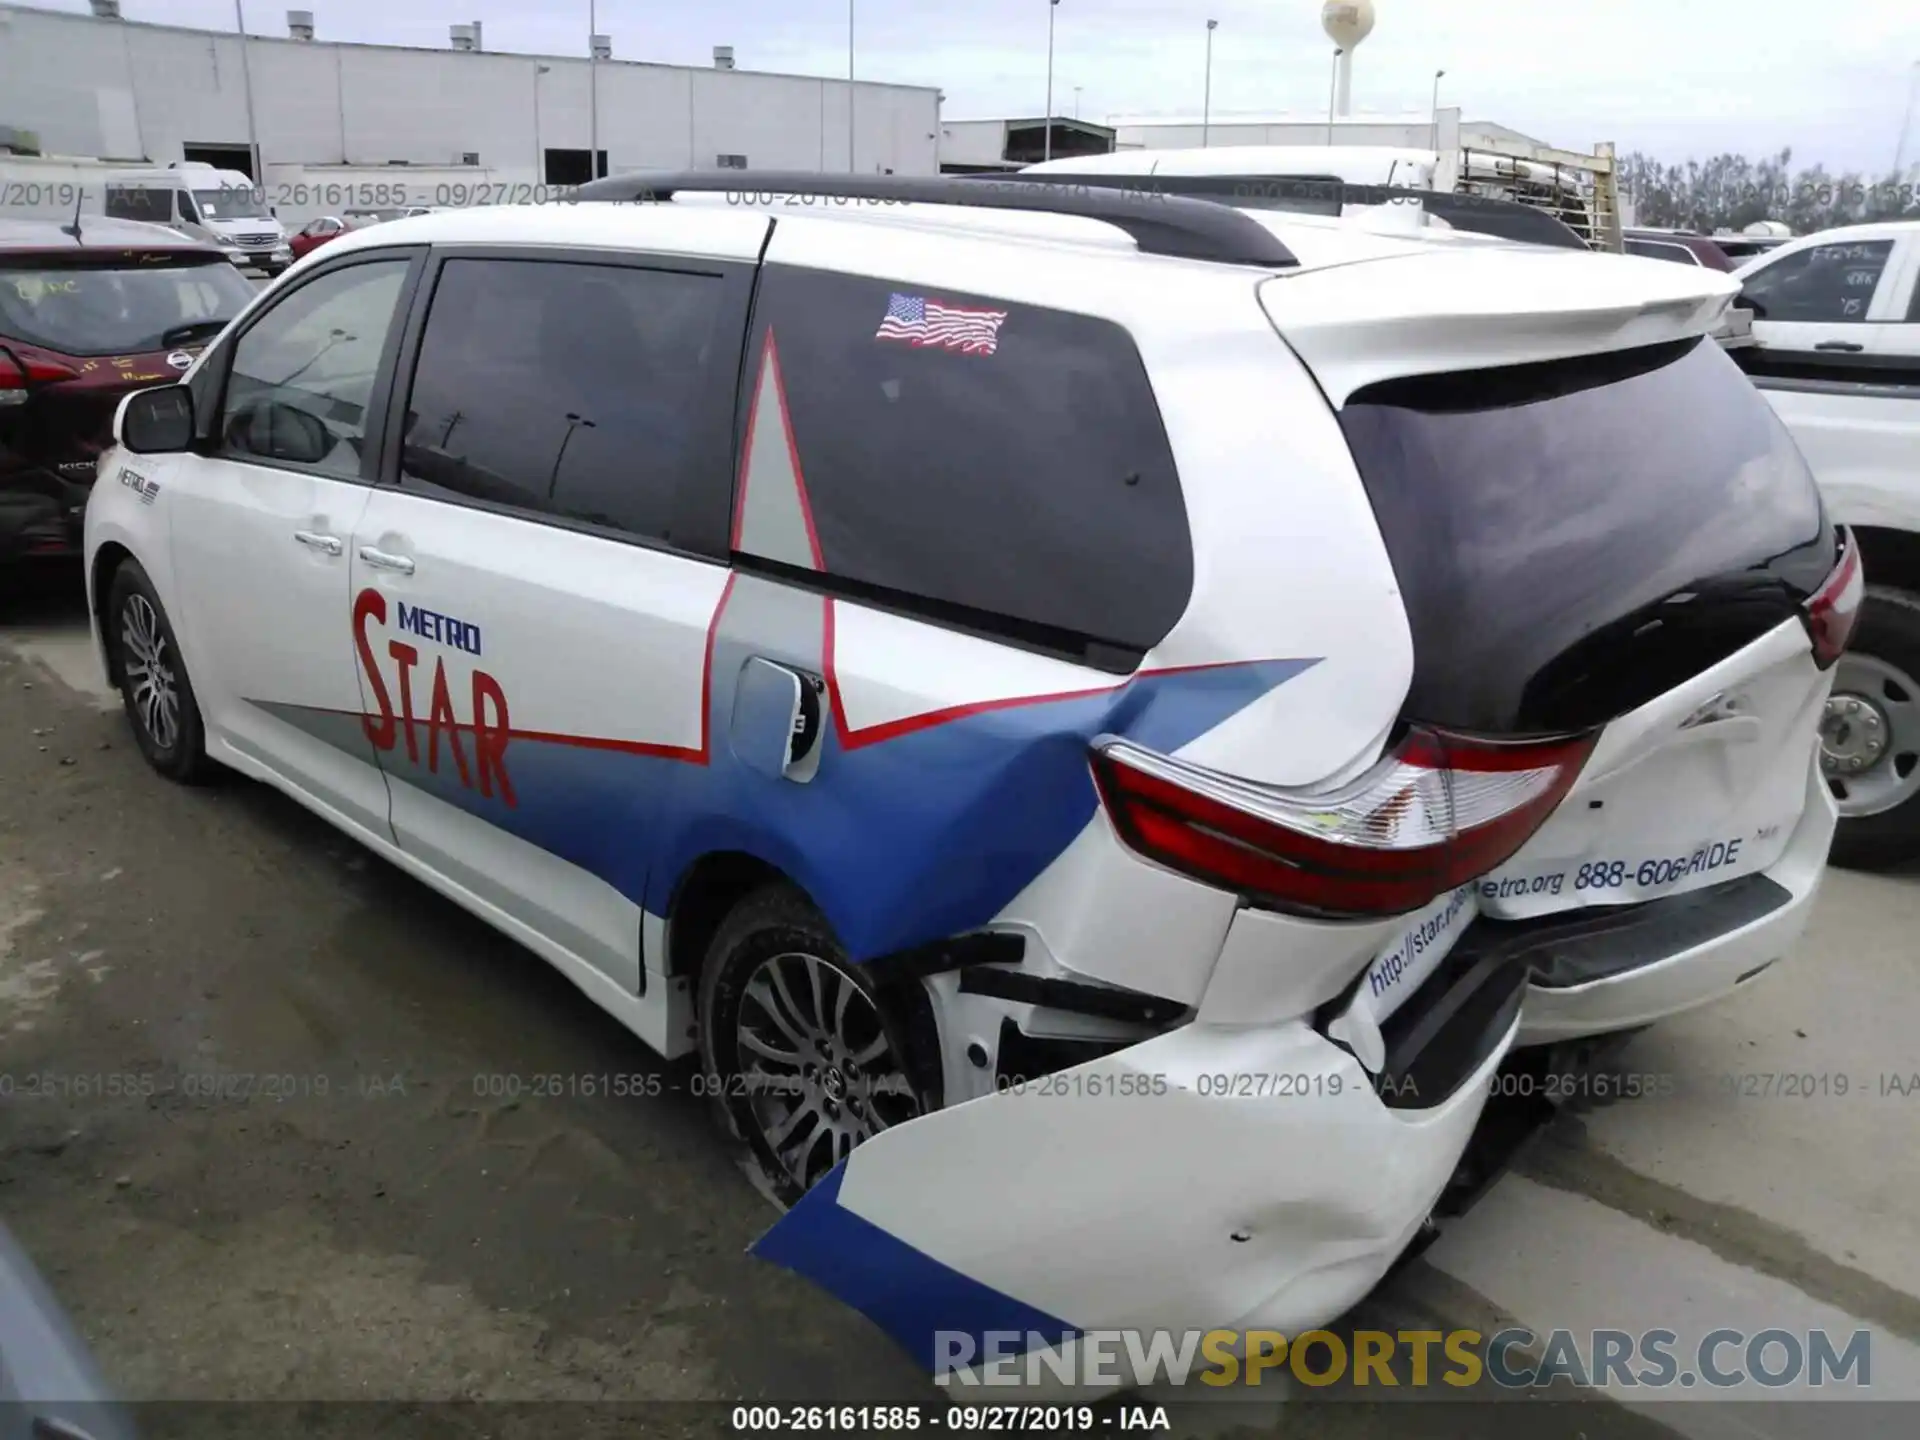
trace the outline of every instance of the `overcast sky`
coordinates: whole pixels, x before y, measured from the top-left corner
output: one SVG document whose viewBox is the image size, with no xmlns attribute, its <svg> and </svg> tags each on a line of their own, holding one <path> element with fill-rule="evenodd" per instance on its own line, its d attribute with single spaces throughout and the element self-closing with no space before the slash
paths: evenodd
<svg viewBox="0 0 1920 1440">
<path fill-rule="evenodd" d="M 1554 143 L 1583 149 L 1603 139 L 1673 161 L 1731 150 L 1757 157 L 1791 144 L 1797 160 L 1884 174 L 1892 165 L 1920 49 L 1920 0 L 1376 0 L 1379 23 L 1355 56 L 1354 109 L 1426 113 L 1436 69 L 1445 69 L 1441 101 Z M 1319 0 L 1061 0 L 1055 12 L 1055 110 L 1091 118 L 1147 113 L 1199 113 L 1205 77 L 1205 19 L 1216 18 L 1212 77 L 1213 114 L 1276 110 L 1325 113 L 1331 46 L 1318 29 Z M 860 77 L 942 87 L 949 119 L 1040 114 L 1046 102 L 1047 0 L 855 0 L 855 71 Z M 847 68 L 848 0 L 598 0 L 599 29 L 613 37 L 615 57 L 706 65 L 716 42 L 734 45 L 739 67 L 842 76 Z M 450 22 L 482 20 L 486 49 L 584 54 L 589 0 L 297 0 L 315 13 L 319 38 L 446 47 Z M 233 0 L 121 0 L 126 18 L 231 29 Z M 286 0 L 242 0 L 250 31 L 284 35 Z M 1920 114 L 1916 114 L 1905 158 L 1920 161 Z M 37 0 L 42 6 L 85 12 L 87 0 Z"/>
</svg>

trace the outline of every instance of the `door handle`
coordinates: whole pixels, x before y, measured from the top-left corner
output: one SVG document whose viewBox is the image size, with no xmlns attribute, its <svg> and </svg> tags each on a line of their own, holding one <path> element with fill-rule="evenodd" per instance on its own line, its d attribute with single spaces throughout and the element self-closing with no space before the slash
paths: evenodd
<svg viewBox="0 0 1920 1440">
<path fill-rule="evenodd" d="M 1816 343 L 1814 347 L 1815 351 L 1833 351 L 1853 353 L 1857 353 L 1863 350 L 1863 345 L 1857 342 L 1830 340 Z"/>
<path fill-rule="evenodd" d="M 298 543 L 331 556 L 337 556 L 343 553 L 343 543 L 338 537 L 310 531 L 295 531 L 293 537 Z"/>
<path fill-rule="evenodd" d="M 383 551 L 371 546 L 362 546 L 358 552 L 359 558 L 373 568 L 389 570 L 404 574 L 413 574 L 416 565 L 412 558 Z"/>
</svg>

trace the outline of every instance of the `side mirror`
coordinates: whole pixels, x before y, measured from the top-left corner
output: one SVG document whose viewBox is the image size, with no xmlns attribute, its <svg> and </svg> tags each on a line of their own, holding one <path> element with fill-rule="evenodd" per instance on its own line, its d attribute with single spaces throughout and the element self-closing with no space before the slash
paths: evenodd
<svg viewBox="0 0 1920 1440">
<path fill-rule="evenodd" d="M 322 420 L 309 412 L 283 403 L 268 401 L 251 406 L 233 421 L 229 434 L 229 442 L 246 453 L 265 459 L 310 465 L 322 463 L 334 447 L 333 437 Z"/>
<path fill-rule="evenodd" d="M 163 454 L 184 452 L 190 448 L 195 436 L 193 394 L 185 385 L 177 384 L 135 392 L 123 398 L 116 413 L 113 432 L 115 441 L 133 454 Z"/>
<path fill-rule="evenodd" d="M 1754 318 L 1764 320 L 1766 316 L 1766 310 L 1763 304 L 1754 299 L 1743 289 L 1735 298 L 1733 303 L 1748 310 Z"/>
</svg>

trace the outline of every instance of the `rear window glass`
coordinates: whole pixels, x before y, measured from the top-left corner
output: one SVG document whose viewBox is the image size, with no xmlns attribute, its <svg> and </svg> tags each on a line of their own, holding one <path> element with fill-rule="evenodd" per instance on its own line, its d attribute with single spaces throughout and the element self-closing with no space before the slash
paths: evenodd
<svg viewBox="0 0 1920 1440">
<path fill-rule="evenodd" d="M 1806 465 L 1766 401 L 1717 343 L 1703 339 L 1573 361 L 1392 381 L 1356 392 L 1339 416 L 1401 583 L 1418 662 L 1407 713 L 1436 722 L 1500 731 L 1533 712 L 1549 666 L 1589 636 L 1669 596 L 1744 575 L 1754 585 L 1817 585 L 1833 561 L 1815 545 L 1824 532 L 1820 501 Z M 1751 638 L 1744 619 L 1712 642 L 1732 646 Z M 1760 604 L 1749 618 L 1760 626 L 1778 622 L 1772 608 Z"/>
<path fill-rule="evenodd" d="M 0 264 L 0 335 L 71 355 L 87 356 L 146 353 L 181 342 L 168 336 L 179 327 L 231 320 L 251 299 L 254 290 L 238 270 L 222 259 L 206 263 L 145 265 L 107 268 L 93 266 Z"/>
<path fill-rule="evenodd" d="M 1124 329 L 1106 320 L 922 287 L 771 265 L 762 279 L 750 356 L 757 365 L 769 326 L 775 336 L 796 448 L 825 565 L 832 575 L 937 618 L 956 606 L 955 620 L 1108 665 L 1157 644 L 1185 610 L 1194 575 L 1188 524 L 1170 447 L 1139 354 Z M 755 387 L 749 375 L 740 422 Z"/>
</svg>

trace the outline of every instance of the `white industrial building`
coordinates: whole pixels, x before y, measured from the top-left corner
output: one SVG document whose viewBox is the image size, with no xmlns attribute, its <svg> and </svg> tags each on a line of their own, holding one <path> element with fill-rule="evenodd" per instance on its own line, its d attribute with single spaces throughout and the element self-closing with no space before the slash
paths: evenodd
<svg viewBox="0 0 1920 1440">
<path fill-rule="evenodd" d="M 1448 106 L 1437 110 L 1391 115 L 1361 111 L 1329 121 L 1327 113 L 1216 114 L 1208 118 L 1189 114 L 1110 117 L 1106 123 L 1115 130 L 1115 149 L 1157 149 L 1241 145 L 1309 145 L 1331 143 L 1347 145 L 1400 147 L 1446 151 L 1484 151 L 1521 159 L 1531 149 L 1544 158 L 1556 152 L 1554 145 L 1495 122 L 1463 119 L 1461 108 Z"/>
<path fill-rule="evenodd" d="M 1243 146 L 1379 146 L 1456 153 L 1480 152 L 1510 158 L 1535 158 L 1549 163 L 1570 153 L 1493 121 L 1465 120 L 1459 107 L 1442 107 L 1438 111 L 1391 115 L 1363 112 L 1330 120 L 1326 113 L 1111 116 L 1100 124 L 1058 117 L 1052 123 L 1051 152 L 1054 158 L 1121 150 Z M 1048 126 L 1041 118 L 942 121 L 938 162 L 946 172 L 1011 169 L 1040 160 Z"/>
<path fill-rule="evenodd" d="M 269 186 L 361 180 L 371 168 L 382 181 L 404 168 L 420 191 L 445 173 L 492 184 L 572 184 L 591 178 L 589 147 L 596 130 L 603 174 L 647 169 L 732 168 L 931 175 L 937 173 L 940 94 L 933 88 L 735 70 L 731 47 L 716 46 L 713 69 L 638 62 L 612 57 L 610 37 L 595 37 L 597 59 L 487 52 L 479 24 L 450 23 L 447 50 L 325 42 L 326 9 L 288 12 L 288 34 L 240 35 L 139 22 L 137 0 L 94 0 L 92 15 L 0 4 L 0 140 L 53 157 L 95 157 L 131 166 L 199 160 L 249 172 Z M 249 164 L 250 109 L 259 162 Z"/>
<path fill-rule="evenodd" d="M 1344 145 L 1450 150 L 1471 144 L 1477 131 L 1511 137 L 1517 134 L 1505 127 L 1477 122 L 1463 123 L 1460 108 L 1449 106 L 1438 111 L 1388 115 L 1364 112 L 1340 117 L 1330 125 L 1328 111 L 1198 115 L 1190 113 L 1109 117 L 1106 123 L 1115 130 L 1117 149 L 1162 149 L 1248 145 L 1299 146 L 1334 142 Z"/>
</svg>

